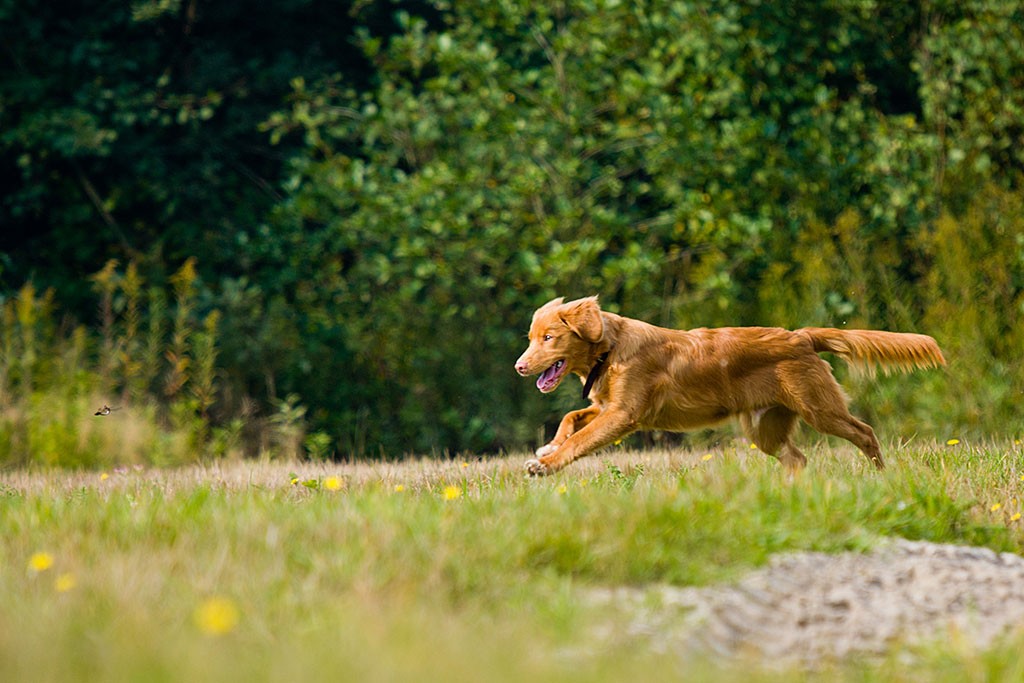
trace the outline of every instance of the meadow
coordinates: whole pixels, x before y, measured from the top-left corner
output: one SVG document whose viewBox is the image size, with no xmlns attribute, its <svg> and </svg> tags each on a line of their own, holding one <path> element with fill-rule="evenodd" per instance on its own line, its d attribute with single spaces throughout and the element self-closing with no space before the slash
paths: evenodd
<svg viewBox="0 0 1024 683">
<path fill-rule="evenodd" d="M 888 444 L 888 470 L 877 472 L 852 448 L 823 442 L 807 450 L 810 467 L 793 481 L 777 463 L 738 440 L 709 450 L 609 450 L 545 479 L 527 479 L 521 471 L 525 454 L 353 464 L 234 460 L 163 469 L 135 466 L 104 470 L 6 469 L 0 475 L 0 681 L 107 680 L 157 681 L 387 680 L 624 680 L 640 674 L 652 680 L 879 680 L 1018 681 L 1024 678 L 1024 630 L 981 652 L 953 639 L 930 645 L 895 647 L 891 654 L 802 667 L 658 650 L 636 639 L 612 637 L 624 627 L 625 615 L 587 598 L 597 589 L 664 585 L 697 586 L 732 581 L 777 553 L 864 551 L 891 537 L 980 546 L 1024 554 L 1024 460 L 1019 442 L 963 443 Z"/>
</svg>

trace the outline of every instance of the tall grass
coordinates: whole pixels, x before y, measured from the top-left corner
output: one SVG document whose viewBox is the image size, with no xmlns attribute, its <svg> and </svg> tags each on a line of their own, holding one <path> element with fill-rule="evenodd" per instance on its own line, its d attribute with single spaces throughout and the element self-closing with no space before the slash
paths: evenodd
<svg viewBox="0 0 1024 683">
<path fill-rule="evenodd" d="M 365 439 L 346 440 L 341 433 L 307 433 L 309 422 L 330 423 L 324 416 L 333 409 L 321 403 L 307 414 L 303 398 L 291 390 L 281 398 L 275 396 L 275 364 L 267 361 L 268 404 L 259 406 L 239 383 L 221 373 L 223 329 L 243 329 L 204 304 L 195 261 L 190 258 L 164 282 L 145 282 L 134 264 L 111 261 L 89 279 L 97 300 L 97 319 L 91 328 L 69 324 L 55 308 L 52 292 L 38 292 L 30 282 L 13 296 L 0 299 L 0 464 L 46 463 L 79 466 L 144 462 L 183 463 L 214 457 L 260 456 L 329 458 L 367 451 Z M 744 322 L 795 327 L 810 324 L 926 332 L 937 339 L 949 362 L 949 368 L 896 377 L 854 377 L 836 360 L 836 371 L 853 400 L 853 411 L 882 433 L 980 439 L 984 435 L 1021 437 L 1019 396 L 1024 392 L 1024 376 L 1014 364 L 1024 353 L 1024 259 L 1024 199 L 1016 193 L 985 186 L 960 213 L 939 215 L 909 243 L 906 235 L 876 229 L 865 215 L 851 208 L 829 223 L 807 216 L 782 255 L 765 254 L 761 283 L 719 310 L 693 306 L 673 313 L 664 323 L 690 327 Z M 451 431 L 482 429 L 480 415 L 461 415 L 449 405 L 437 407 L 446 417 L 384 410 L 400 423 L 447 424 Z M 334 406 L 352 417 L 355 433 L 365 435 L 384 425 L 367 405 Z M 499 416 L 521 437 L 527 433 L 522 410 Z M 108 417 L 91 419 L 104 404 L 122 409 Z M 394 408 L 394 397 L 381 388 L 376 397 Z M 362 388 L 346 400 L 366 403 Z M 280 322 L 288 312 L 276 309 L 267 315 Z M 255 305 L 250 315 L 263 316 L 264 308 Z"/>
<path fill-rule="evenodd" d="M 981 652 L 961 645 L 896 652 L 891 659 L 824 663 L 821 671 L 780 670 L 654 651 L 640 642 L 626 650 L 600 635 L 625 625 L 586 597 L 596 586 L 699 585 L 731 579 L 778 552 L 864 550 L 891 536 L 985 545 L 998 550 L 1024 551 L 1024 535 L 1017 514 L 1024 485 L 1014 445 L 890 448 L 890 469 L 876 474 L 852 449 L 813 448 L 809 470 L 792 482 L 776 463 L 744 447 L 706 452 L 615 452 L 585 461 L 552 478 L 528 481 L 520 472 L 522 456 L 480 461 L 429 461 L 372 465 L 247 462 L 210 464 L 172 470 L 134 469 L 84 473 L 18 471 L 0 475 L 2 555 L 0 566 L 0 680 L 524 680 L 621 680 L 628 677 L 734 680 L 737 675 L 763 680 L 1019 680 L 1021 662 L 1010 646 Z M 39 569 L 39 553 L 51 564 Z"/>
<path fill-rule="evenodd" d="M 166 288 L 145 283 L 132 262 L 123 270 L 112 260 L 90 279 L 98 299 L 97 334 L 90 334 L 84 326 L 58 326 L 51 292 L 38 293 L 30 282 L 0 306 L 0 464 L 99 467 L 121 464 L 182 464 L 208 457 L 239 457 L 243 452 L 242 425 L 237 417 L 218 412 L 218 310 L 198 311 L 197 278 L 193 261 L 189 260 L 168 280 L 174 305 L 169 306 Z M 288 433 L 299 440 L 299 451 L 287 450 L 288 457 L 300 454 L 304 425 L 290 424 Z M 258 439 L 264 455 L 273 455 L 274 437 Z M 255 421 L 257 429 L 274 430 L 273 420 Z M 94 415 L 106 405 L 114 410 L 108 415 Z"/>
<path fill-rule="evenodd" d="M 792 244 L 780 245 L 797 255 L 782 254 L 769 265 L 758 293 L 759 322 L 790 327 L 808 324 L 921 332 L 936 337 L 949 363 L 948 369 L 896 377 L 848 378 L 840 362 L 838 371 L 855 402 L 856 411 L 882 431 L 917 430 L 927 434 L 1020 436 L 1020 396 L 1024 388 L 1024 376 L 1015 365 L 1024 352 L 1024 257 L 1020 248 L 1024 237 L 1024 200 L 1018 193 L 987 186 L 979 188 L 963 212 L 939 214 L 913 240 L 873 228 L 869 219 L 856 210 L 845 211 L 830 225 L 809 217 Z"/>
</svg>

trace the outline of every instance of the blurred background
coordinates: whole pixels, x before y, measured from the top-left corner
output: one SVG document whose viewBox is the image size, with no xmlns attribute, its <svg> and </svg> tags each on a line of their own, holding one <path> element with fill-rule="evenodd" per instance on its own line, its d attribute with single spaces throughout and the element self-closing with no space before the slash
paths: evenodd
<svg viewBox="0 0 1024 683">
<path fill-rule="evenodd" d="M 219 457 L 399 458 L 410 454 L 486 454 L 532 446 L 579 399 L 575 383 L 546 398 L 513 371 L 534 308 L 553 297 L 599 294 L 606 309 L 669 327 L 751 325 L 863 327 L 922 332 L 936 336 L 950 363 L 948 370 L 869 380 L 841 374 L 855 408 L 885 439 L 1013 437 L 1020 434 L 1024 297 L 1024 6 L 1019 0 L 555 1 L 508 0 L 203 2 L 199 0 L 65 3 L 0 1 L 0 462 L 94 466 L 134 462 L 164 464 Z"/>
</svg>

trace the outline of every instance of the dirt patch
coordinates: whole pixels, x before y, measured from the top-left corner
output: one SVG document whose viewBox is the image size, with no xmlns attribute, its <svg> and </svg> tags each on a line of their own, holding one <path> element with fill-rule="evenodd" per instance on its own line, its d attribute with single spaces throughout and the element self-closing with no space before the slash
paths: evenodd
<svg viewBox="0 0 1024 683">
<path fill-rule="evenodd" d="M 869 554 L 840 554 L 804 553 L 782 556 L 733 585 L 702 588 L 615 589 L 595 593 L 595 602 L 626 610 L 626 627 L 610 628 L 601 635 L 615 639 L 644 640 L 657 650 L 701 651 L 733 656 L 749 656 L 772 662 L 819 660 L 857 654 L 883 654 L 896 643 L 916 643 L 954 635 L 983 649 L 998 637 L 1024 625 L 1024 557 L 978 548 L 899 540 Z"/>
</svg>

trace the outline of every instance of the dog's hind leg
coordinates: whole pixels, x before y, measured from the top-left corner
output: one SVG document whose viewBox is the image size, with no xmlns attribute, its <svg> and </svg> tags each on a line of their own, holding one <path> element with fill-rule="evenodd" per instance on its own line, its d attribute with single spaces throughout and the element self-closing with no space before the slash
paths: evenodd
<svg viewBox="0 0 1024 683">
<path fill-rule="evenodd" d="M 817 430 L 823 433 L 838 436 L 847 440 L 856 445 L 877 469 L 884 469 L 884 464 L 881 453 L 879 443 L 872 428 L 846 411 L 829 410 L 801 413 L 801 417 Z"/>
<path fill-rule="evenodd" d="M 806 466 L 806 457 L 792 444 L 791 435 L 798 417 L 793 411 L 783 406 L 777 406 L 740 414 L 740 423 L 744 432 L 759 449 L 776 458 L 791 472 L 798 472 Z"/>
<path fill-rule="evenodd" d="M 819 432 L 841 437 L 853 443 L 877 469 L 883 469 L 884 465 L 878 441 L 871 427 L 850 414 L 845 396 L 840 386 L 833 376 L 827 363 L 820 361 L 820 363 L 803 364 L 801 373 L 791 375 L 785 383 L 790 403 L 786 402 L 802 419 Z"/>
</svg>

